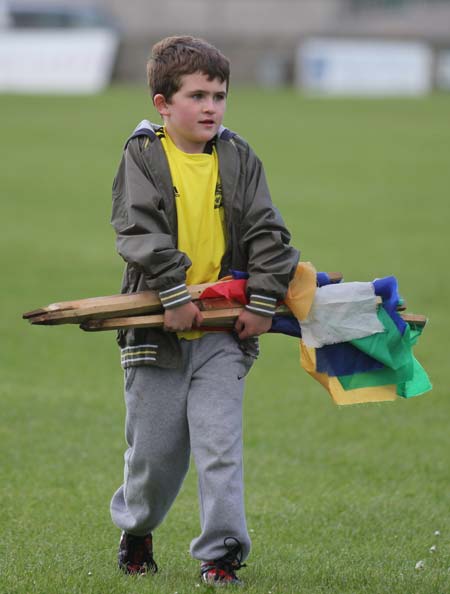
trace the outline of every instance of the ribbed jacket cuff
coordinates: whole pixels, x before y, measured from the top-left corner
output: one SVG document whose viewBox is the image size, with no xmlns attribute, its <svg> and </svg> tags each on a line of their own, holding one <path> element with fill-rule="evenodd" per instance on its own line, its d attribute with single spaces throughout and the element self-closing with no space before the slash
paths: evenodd
<svg viewBox="0 0 450 594">
<path fill-rule="evenodd" d="M 277 302 L 276 298 L 271 297 L 259 294 L 251 294 L 249 302 L 245 307 L 248 310 L 254 313 L 268 317 L 272 317 L 275 313 Z"/>
<path fill-rule="evenodd" d="M 169 309 L 180 306 L 191 301 L 192 299 L 190 294 L 185 283 L 183 283 L 172 288 L 159 292 L 159 297 L 164 308 Z"/>
</svg>

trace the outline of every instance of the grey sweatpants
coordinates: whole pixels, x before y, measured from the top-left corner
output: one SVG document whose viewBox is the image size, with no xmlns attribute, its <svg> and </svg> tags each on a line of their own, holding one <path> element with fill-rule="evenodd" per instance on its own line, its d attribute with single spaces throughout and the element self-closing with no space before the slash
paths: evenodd
<svg viewBox="0 0 450 594">
<path fill-rule="evenodd" d="M 235 537 L 242 544 L 243 560 L 248 556 L 251 544 L 246 525 L 243 496 L 242 441 L 242 407 L 244 379 L 252 364 L 252 358 L 242 353 L 233 337 L 228 333 L 210 333 L 194 341 L 181 340 L 182 356 L 182 367 L 176 370 L 145 366 L 128 368 L 125 373 L 126 423 L 126 438 L 129 447 L 125 453 L 124 483 L 112 497 L 111 514 L 114 523 L 122 530 L 137 535 L 144 535 L 153 531 L 161 523 L 179 491 L 188 469 L 191 451 L 197 468 L 201 534 L 191 542 L 191 555 L 198 560 L 210 560 L 219 558 L 227 552 L 223 542 L 226 537 Z"/>
</svg>

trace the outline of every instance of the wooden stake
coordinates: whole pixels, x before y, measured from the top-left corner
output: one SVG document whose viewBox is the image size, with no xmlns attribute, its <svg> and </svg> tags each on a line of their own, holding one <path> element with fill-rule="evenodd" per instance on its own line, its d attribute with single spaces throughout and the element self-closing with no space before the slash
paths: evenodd
<svg viewBox="0 0 450 594">
<path fill-rule="evenodd" d="M 116 317 L 122 313 L 127 315 L 159 312 L 163 309 L 157 291 L 146 291 L 141 292 L 84 299 L 57 303 L 23 314 L 23 318 L 29 320 L 31 324 L 50 325 L 74 323 L 79 323 L 88 318 L 90 319 Z M 187 287 L 192 299 L 198 299 L 203 291 L 216 283 L 206 283 Z"/>
<path fill-rule="evenodd" d="M 81 324 L 81 329 L 88 331 L 92 331 L 115 330 L 127 328 L 140 328 L 163 327 L 164 315 L 157 314 L 155 315 L 129 317 L 106 319 L 88 320 Z M 204 321 L 202 325 L 208 327 L 232 325 L 244 308 L 244 306 L 227 309 L 211 311 L 205 311 L 203 314 Z"/>
<path fill-rule="evenodd" d="M 129 317 L 123 317 L 108 319 L 88 320 L 81 324 L 80 328 L 86 331 L 97 331 L 114 330 L 132 328 L 141 328 L 162 327 L 164 322 L 164 315 L 153 315 Z M 203 312 L 204 321 L 202 325 L 205 327 L 224 326 L 232 326 L 234 322 L 245 307 L 242 306 L 231 308 L 207 311 Z M 427 319 L 425 316 L 416 314 L 401 314 L 401 316 L 406 322 L 415 324 L 419 326 L 425 326 Z M 284 306 L 277 309 L 277 313 L 288 316 L 292 315 L 288 308 Z"/>
</svg>

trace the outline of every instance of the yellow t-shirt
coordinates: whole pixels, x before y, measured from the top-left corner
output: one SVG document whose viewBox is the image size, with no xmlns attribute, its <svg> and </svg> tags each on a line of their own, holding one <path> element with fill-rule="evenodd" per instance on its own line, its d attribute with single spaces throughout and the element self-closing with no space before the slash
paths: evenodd
<svg viewBox="0 0 450 594">
<path fill-rule="evenodd" d="M 203 153 L 197 154 L 185 153 L 177 147 L 166 132 L 161 131 L 157 134 L 160 138 L 168 160 L 173 184 L 176 204 L 178 227 L 178 249 L 187 254 L 193 265 L 187 270 L 186 283 L 190 285 L 216 281 L 219 276 L 222 260 L 226 247 L 225 223 L 217 153 L 214 146 L 211 154 Z M 204 333 L 198 331 L 178 333 L 179 337 L 191 339 L 197 338 Z"/>
</svg>

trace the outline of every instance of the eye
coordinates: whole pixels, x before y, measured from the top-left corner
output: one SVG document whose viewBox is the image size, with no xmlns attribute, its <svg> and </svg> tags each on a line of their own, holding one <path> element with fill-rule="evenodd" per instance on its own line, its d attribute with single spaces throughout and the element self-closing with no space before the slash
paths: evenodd
<svg viewBox="0 0 450 594">
<path fill-rule="evenodd" d="M 226 99 L 226 95 L 222 93 L 215 95 L 214 99 L 216 102 L 220 102 L 225 100 Z"/>
<path fill-rule="evenodd" d="M 201 100 L 203 98 L 203 94 L 201 93 L 194 93 L 192 96 L 193 99 L 197 100 Z"/>
</svg>

